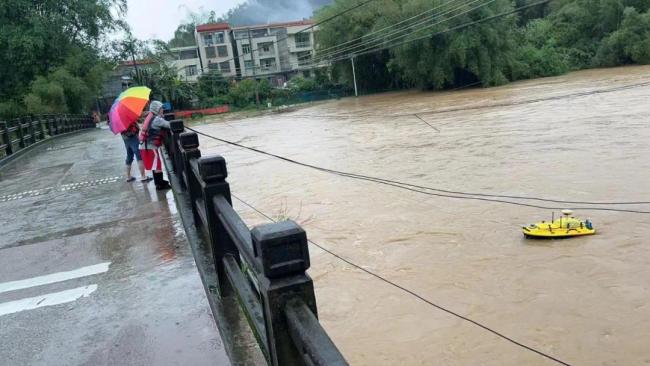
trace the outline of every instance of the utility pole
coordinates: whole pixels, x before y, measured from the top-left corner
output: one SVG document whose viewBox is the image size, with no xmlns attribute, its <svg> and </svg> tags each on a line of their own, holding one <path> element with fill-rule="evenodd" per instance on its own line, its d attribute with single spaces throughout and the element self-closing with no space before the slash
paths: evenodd
<svg viewBox="0 0 650 366">
<path fill-rule="evenodd" d="M 256 68 L 254 56 L 254 52 L 251 34 L 251 30 L 252 29 L 248 28 L 248 35 L 249 45 L 252 63 L 253 65 L 253 78 L 255 82 L 255 88 L 256 104 L 259 109 L 260 102 L 258 87 L 258 83 L 256 79 Z M 244 70 L 245 68 L 245 59 L 244 61 Z"/>
<path fill-rule="evenodd" d="M 355 93 L 355 97 L 358 97 L 358 93 L 356 76 L 355 67 L 354 56 L 352 56 L 351 59 L 353 75 L 354 85 Z"/>
</svg>

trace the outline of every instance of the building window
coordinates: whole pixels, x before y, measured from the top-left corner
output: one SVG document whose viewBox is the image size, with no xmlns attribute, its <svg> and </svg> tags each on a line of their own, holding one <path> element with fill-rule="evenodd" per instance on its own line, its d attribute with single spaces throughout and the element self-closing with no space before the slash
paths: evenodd
<svg viewBox="0 0 650 366">
<path fill-rule="evenodd" d="M 208 58 L 215 58 L 216 56 L 216 52 L 215 47 L 206 47 L 205 50 L 207 59 Z"/>
<path fill-rule="evenodd" d="M 260 43 L 259 46 L 261 52 L 268 53 L 273 52 L 273 43 L 271 42 L 266 42 L 264 43 Z"/>
<path fill-rule="evenodd" d="M 219 33 L 215 33 L 215 43 L 220 44 L 226 43 L 225 42 L 225 36 L 223 32 L 217 32 Z"/>
<path fill-rule="evenodd" d="M 230 63 L 229 61 L 225 61 L 227 62 L 222 62 L 218 65 L 220 65 L 220 69 L 222 73 L 229 73 L 231 72 Z"/>
<path fill-rule="evenodd" d="M 261 59 L 260 62 L 261 67 L 262 71 L 275 71 L 275 59 L 269 58 L 267 59 Z"/>
<path fill-rule="evenodd" d="M 193 76 L 197 75 L 197 66 L 195 65 L 190 65 L 186 67 L 186 76 L 190 77 Z"/>
<path fill-rule="evenodd" d="M 246 60 L 244 61 L 245 69 L 248 70 L 252 70 L 253 68 L 253 61 L 251 60 Z"/>
<path fill-rule="evenodd" d="M 219 64 L 215 63 L 211 63 L 211 62 L 208 64 L 208 68 L 211 70 L 218 70 L 219 68 Z"/>
<path fill-rule="evenodd" d="M 179 55 L 179 59 L 182 60 L 194 59 L 198 58 L 196 50 L 182 50 Z"/>
<path fill-rule="evenodd" d="M 248 54 L 252 51 L 251 50 L 250 44 L 243 44 L 242 46 L 242 50 L 243 54 Z"/>
<path fill-rule="evenodd" d="M 209 34 L 204 34 L 203 36 L 203 40 L 205 45 L 210 46 L 214 44 L 213 36 L 210 32 Z"/>
<path fill-rule="evenodd" d="M 219 57 L 228 57 L 228 50 L 227 46 L 218 46 L 217 48 L 217 52 Z"/>
<path fill-rule="evenodd" d="M 296 48 L 307 48 L 311 47 L 311 38 L 309 33 L 300 33 L 295 35 L 295 38 Z"/>
</svg>

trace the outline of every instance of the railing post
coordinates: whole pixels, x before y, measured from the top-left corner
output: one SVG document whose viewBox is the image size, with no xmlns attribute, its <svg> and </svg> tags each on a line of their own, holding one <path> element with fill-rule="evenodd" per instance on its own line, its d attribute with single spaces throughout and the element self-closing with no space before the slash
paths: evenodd
<svg viewBox="0 0 650 366">
<path fill-rule="evenodd" d="M 196 220 L 197 214 L 195 204 L 196 200 L 200 193 L 200 187 L 197 186 L 197 178 L 193 174 L 190 163 L 191 159 L 197 159 L 201 157 L 201 153 L 199 149 L 199 141 L 198 136 L 194 133 L 185 132 L 180 135 L 180 141 L 179 141 L 181 148 L 182 172 L 180 176 L 181 184 L 188 192 L 191 200 L 194 213 Z"/>
<path fill-rule="evenodd" d="M 50 118 L 46 115 L 41 115 L 38 120 L 38 127 L 40 135 L 39 136 L 40 140 L 44 140 L 46 137 L 44 123 L 47 123 L 47 120 Z"/>
<path fill-rule="evenodd" d="M 5 153 L 7 157 L 13 153 L 12 145 L 11 140 L 12 142 L 11 136 L 9 132 L 9 126 L 8 122 L 0 122 L 0 129 L 2 133 L 2 138 L 6 146 L 6 147 Z"/>
<path fill-rule="evenodd" d="M 46 122 L 47 127 L 49 136 L 54 136 L 53 127 L 54 122 L 56 117 L 51 115 L 50 115 Z"/>
<path fill-rule="evenodd" d="M 258 277 L 267 335 L 270 364 L 274 366 L 289 365 L 301 365 L 305 363 L 300 352 L 296 348 L 292 340 L 284 311 L 289 301 L 300 300 L 316 315 L 316 302 L 314 293 L 313 282 L 306 272 L 310 265 L 307 239 L 305 231 L 293 221 L 257 226 L 251 231 L 255 254 L 259 261 L 264 275 Z"/>
<path fill-rule="evenodd" d="M 32 118 L 28 116 L 22 118 L 22 122 L 26 123 L 27 125 L 27 130 L 29 134 L 29 138 L 28 145 L 30 145 L 36 142 L 35 137 L 34 130 L 32 122 Z"/>
<path fill-rule="evenodd" d="M 213 256 L 220 288 L 220 295 L 225 295 L 229 292 L 229 288 L 223 263 L 223 259 L 226 254 L 237 254 L 238 252 L 231 238 L 217 215 L 214 202 L 214 198 L 218 195 L 223 196 L 232 206 L 231 194 L 229 185 L 226 180 L 227 176 L 227 167 L 225 159 L 220 156 L 213 156 L 209 157 L 201 157 L 198 161 L 198 166 L 202 185 L 201 189 L 206 212 L 207 224 L 206 230 L 210 240 L 212 254 Z"/>
<path fill-rule="evenodd" d="M 177 173 L 183 189 L 191 190 L 188 185 L 191 172 L 191 169 L 188 162 L 193 158 L 199 158 L 201 154 L 198 148 L 199 146 L 198 134 L 191 132 L 184 132 L 179 135 L 179 151 L 180 159 L 179 170 Z M 192 192 L 190 191 L 190 196 L 194 199 L 192 196 Z"/>
<path fill-rule="evenodd" d="M 19 142 L 19 147 L 20 149 L 25 148 L 24 134 L 23 127 L 21 120 L 19 118 L 14 120 L 14 122 L 16 125 L 17 129 L 16 131 L 18 136 Z"/>
<path fill-rule="evenodd" d="M 167 143 L 167 151 L 169 156 L 172 163 L 173 171 L 178 173 L 180 163 L 179 144 L 178 146 L 180 134 L 184 132 L 184 124 L 183 120 L 174 120 L 170 122 L 171 136 Z"/>
</svg>

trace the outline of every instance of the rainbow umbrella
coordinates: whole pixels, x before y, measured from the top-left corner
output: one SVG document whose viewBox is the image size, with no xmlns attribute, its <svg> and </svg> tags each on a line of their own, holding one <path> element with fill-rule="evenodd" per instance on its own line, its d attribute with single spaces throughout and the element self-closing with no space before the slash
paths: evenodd
<svg viewBox="0 0 650 366">
<path fill-rule="evenodd" d="M 114 134 L 118 134 L 128 129 L 128 127 L 138 119 L 149 100 L 151 89 L 143 86 L 138 87 L 133 87 L 126 90 L 120 94 L 113 104 L 109 113 L 110 129 Z"/>
</svg>

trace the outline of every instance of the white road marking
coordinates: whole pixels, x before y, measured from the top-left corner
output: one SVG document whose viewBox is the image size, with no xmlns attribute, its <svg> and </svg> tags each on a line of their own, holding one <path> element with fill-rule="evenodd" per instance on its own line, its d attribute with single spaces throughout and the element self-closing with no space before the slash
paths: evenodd
<svg viewBox="0 0 650 366">
<path fill-rule="evenodd" d="M 11 314 L 28 310 L 33 310 L 42 307 L 58 305 L 75 301 L 83 297 L 87 297 L 95 291 L 97 290 L 98 286 L 94 284 L 87 286 L 38 296 L 14 301 L 4 303 L 0 303 L 0 316 Z"/>
<path fill-rule="evenodd" d="M 53 192 L 64 192 L 106 184 L 118 182 L 121 178 L 118 176 L 114 177 L 108 177 L 96 180 L 72 183 L 59 185 L 58 187 L 48 187 L 36 190 L 33 190 L 0 196 L 0 202 L 5 202 L 23 199 L 29 197 L 35 197 Z"/>
<path fill-rule="evenodd" d="M 14 281 L 10 282 L 0 283 L 0 293 L 19 290 L 39 286 L 60 282 L 107 272 L 111 263 L 110 261 L 98 264 L 80 268 L 75 270 L 55 273 L 23 280 Z"/>
</svg>

